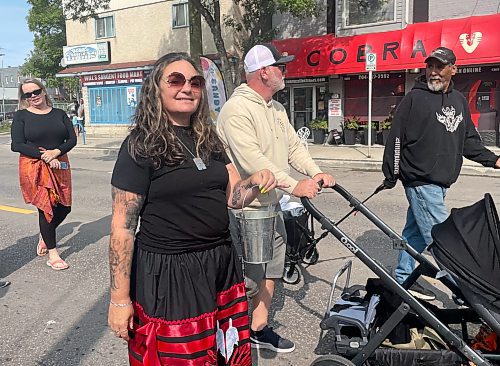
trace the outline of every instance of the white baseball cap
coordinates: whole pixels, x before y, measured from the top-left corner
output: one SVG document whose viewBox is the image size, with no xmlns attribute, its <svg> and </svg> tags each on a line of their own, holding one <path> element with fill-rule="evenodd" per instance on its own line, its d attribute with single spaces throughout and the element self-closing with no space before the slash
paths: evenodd
<svg viewBox="0 0 500 366">
<path fill-rule="evenodd" d="M 290 55 L 282 55 L 273 44 L 260 44 L 256 45 L 249 50 L 245 56 L 244 61 L 244 68 L 246 73 L 250 73 L 260 69 L 267 66 L 274 65 L 285 64 L 294 60 L 296 56 Z"/>
</svg>

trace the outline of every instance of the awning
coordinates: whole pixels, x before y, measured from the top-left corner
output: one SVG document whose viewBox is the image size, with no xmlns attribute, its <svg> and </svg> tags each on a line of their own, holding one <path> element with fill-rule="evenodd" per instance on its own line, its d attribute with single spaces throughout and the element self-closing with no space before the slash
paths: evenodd
<svg viewBox="0 0 500 366">
<path fill-rule="evenodd" d="M 365 73 L 365 53 L 372 52 L 377 53 L 377 71 L 387 71 L 420 68 L 424 67 L 424 60 L 431 51 L 441 45 L 453 49 L 457 57 L 457 65 L 476 65 L 494 63 L 500 63 L 500 14 L 485 16 L 479 16 L 435 22 L 412 24 L 401 30 L 344 37 L 337 37 L 329 35 L 281 40 L 273 42 L 280 51 L 296 56 L 295 60 L 287 65 L 286 78 L 312 77 L 336 74 Z"/>
<path fill-rule="evenodd" d="M 109 73 L 112 72 L 138 71 L 141 70 L 150 70 L 153 68 L 153 64 L 157 61 L 153 60 L 149 60 L 147 61 L 142 61 L 121 63 L 109 64 L 86 66 L 81 66 L 69 67 L 63 70 L 56 74 L 56 77 L 71 77 L 88 75 Z"/>
</svg>

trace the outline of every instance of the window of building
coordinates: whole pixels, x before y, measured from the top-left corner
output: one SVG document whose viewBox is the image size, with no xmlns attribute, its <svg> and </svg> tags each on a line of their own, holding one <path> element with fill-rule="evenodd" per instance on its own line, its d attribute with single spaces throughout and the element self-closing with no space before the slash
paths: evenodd
<svg viewBox="0 0 500 366">
<path fill-rule="evenodd" d="M 115 35 L 115 29 L 114 20 L 113 16 L 110 16 L 106 17 L 98 18 L 95 20 L 96 32 L 96 39 L 114 37 Z"/>
<path fill-rule="evenodd" d="M 189 17 L 188 4 L 189 3 L 186 2 L 182 3 L 172 4 L 172 10 L 173 28 L 184 27 L 189 26 Z"/>
<path fill-rule="evenodd" d="M 396 13 L 395 10 L 396 0 L 376 0 L 368 1 L 348 0 L 344 0 L 343 19 L 343 27 L 353 27 L 384 23 L 394 22 Z"/>
</svg>

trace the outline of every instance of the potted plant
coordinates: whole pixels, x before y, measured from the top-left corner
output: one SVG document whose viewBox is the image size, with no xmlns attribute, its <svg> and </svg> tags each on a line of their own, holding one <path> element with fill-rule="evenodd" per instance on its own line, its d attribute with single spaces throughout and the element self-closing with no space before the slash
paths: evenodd
<svg viewBox="0 0 500 366">
<path fill-rule="evenodd" d="M 313 120 L 312 120 L 309 125 L 309 126 L 312 131 L 313 137 L 313 143 L 316 144 L 323 144 L 324 142 L 326 133 L 328 129 L 328 121 L 324 119 L 320 119 L 318 118 Z"/>
<path fill-rule="evenodd" d="M 356 141 L 357 129 L 358 131 L 359 125 L 359 118 L 355 116 L 351 116 L 353 117 L 348 117 L 344 120 L 343 131 L 344 143 L 347 145 L 354 145 Z"/>
<path fill-rule="evenodd" d="M 376 122 L 372 122 L 371 125 L 371 133 L 372 139 L 371 137 L 371 142 L 373 145 L 376 141 L 377 129 L 377 124 Z M 368 124 L 365 124 L 363 127 L 363 136 L 362 143 L 366 145 L 368 145 Z"/>
</svg>

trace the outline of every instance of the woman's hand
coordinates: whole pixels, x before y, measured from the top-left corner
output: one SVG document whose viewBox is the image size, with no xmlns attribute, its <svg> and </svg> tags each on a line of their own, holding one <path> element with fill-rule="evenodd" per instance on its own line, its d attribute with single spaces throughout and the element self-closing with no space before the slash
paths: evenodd
<svg viewBox="0 0 500 366">
<path fill-rule="evenodd" d="M 40 149 L 41 153 L 42 151 L 41 159 L 47 163 L 49 163 L 53 160 L 57 158 L 61 153 L 62 152 L 58 149 L 48 150 L 41 148 Z"/>
<path fill-rule="evenodd" d="M 273 189 L 278 188 L 288 188 L 290 185 L 279 183 L 276 179 L 274 175 L 271 171 L 267 169 L 263 169 L 255 173 L 249 177 L 250 183 L 253 185 L 258 185 L 259 189 L 261 193 L 266 193 Z"/>
<path fill-rule="evenodd" d="M 133 328 L 133 318 L 134 312 L 132 304 L 123 307 L 110 304 L 109 306 L 108 319 L 108 323 L 115 336 L 123 339 L 127 341 L 129 340 L 128 330 Z M 120 304 L 128 304 L 130 300 L 123 302 L 118 303 Z"/>
<path fill-rule="evenodd" d="M 50 168 L 55 169 L 61 169 L 61 164 L 59 160 L 55 159 L 53 160 L 48 163 Z"/>
</svg>

